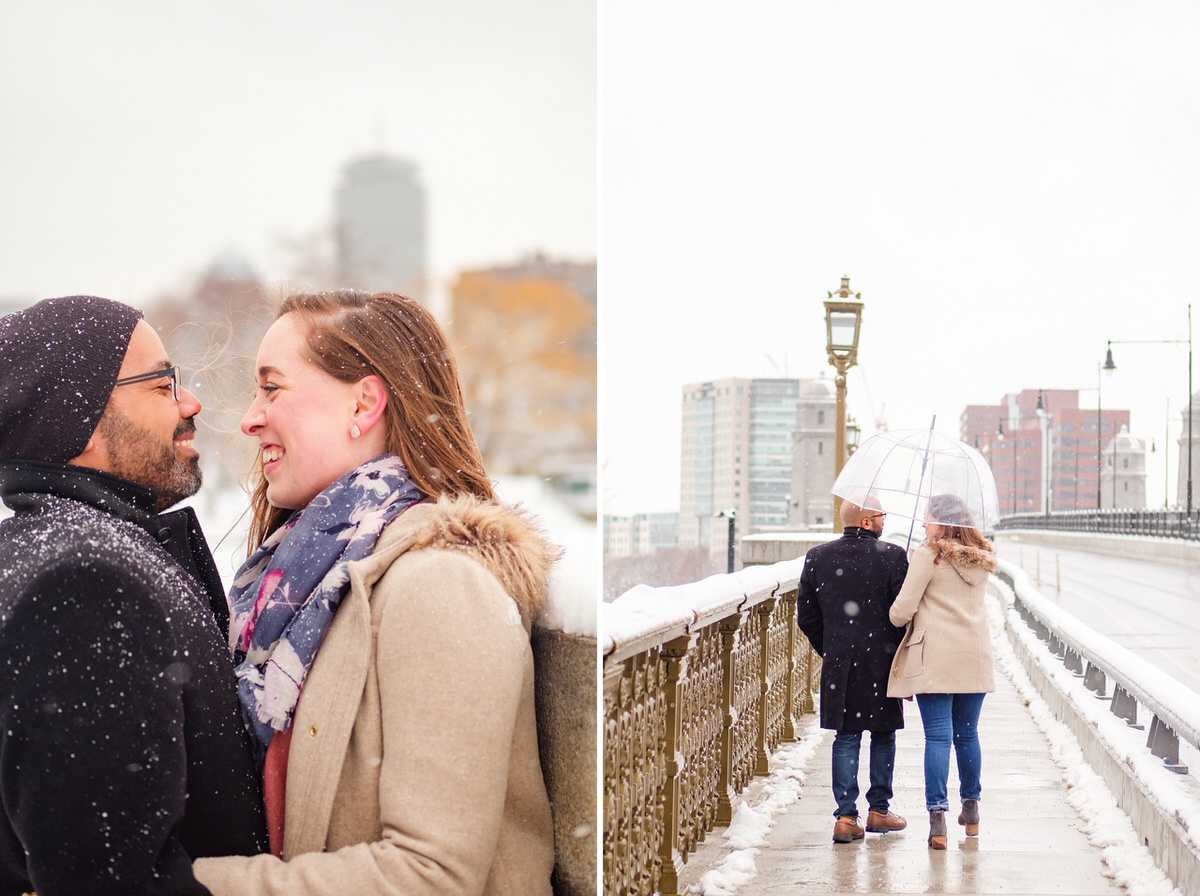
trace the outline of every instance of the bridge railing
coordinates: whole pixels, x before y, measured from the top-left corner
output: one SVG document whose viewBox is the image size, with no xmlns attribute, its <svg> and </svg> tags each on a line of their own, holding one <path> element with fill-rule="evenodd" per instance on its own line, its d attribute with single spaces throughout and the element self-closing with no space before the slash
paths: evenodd
<svg viewBox="0 0 1200 896">
<path fill-rule="evenodd" d="M 802 559 L 751 568 L 690 585 L 662 588 L 639 586 L 603 607 L 604 773 L 602 866 L 605 895 L 677 894 L 682 866 L 713 826 L 730 823 L 737 797 L 755 775 L 767 773 L 770 754 L 782 741 L 796 739 L 796 717 L 814 711 L 814 689 L 819 678 L 819 661 L 796 625 L 796 604 Z"/>
<path fill-rule="evenodd" d="M 1146 747 L 1172 770 L 1188 771 L 1179 761 L 1179 737 L 1200 749 L 1200 696 L 1166 677 L 1153 665 L 1084 625 L 1043 596 L 1029 584 L 1027 575 L 1016 564 L 1000 561 L 996 575 L 1012 589 L 1016 609 L 1028 626 L 1072 672 L 1083 678 L 1084 685 L 1100 697 L 1108 695 L 1108 681 L 1112 683 L 1110 710 L 1130 726 L 1137 727 L 1139 705 L 1152 716 Z"/>
<path fill-rule="evenodd" d="M 1027 672 L 1056 717 L 1076 735 L 1088 765 L 1099 774 L 1162 871 L 1182 893 L 1200 894 L 1200 789 L 1179 756 L 1181 739 L 1200 749 L 1200 695 L 1184 687 L 1162 671 L 1079 622 L 1037 591 L 1020 568 L 1002 560 L 995 576 L 1006 585 L 1001 593 L 1022 622 L 1008 627 L 1009 636 Z M 1140 730 L 1139 707 L 1151 718 L 1144 748 L 1139 746 L 1140 734 L 1131 736 L 1121 723 Z M 1104 708 L 1085 697 L 1087 691 L 1108 701 L 1113 718 L 1106 718 Z M 1069 671 L 1084 687 L 1071 686 Z"/>
<path fill-rule="evenodd" d="M 1120 509 L 1116 510 L 1089 510 L 1056 512 L 1048 514 L 1026 513 L 1008 515 L 1001 518 L 996 529 L 1036 529 L 1096 533 L 1131 534 L 1193 540 L 1200 540 L 1200 512 L 1194 511 L 1190 514 L 1183 510 L 1143 510 Z"/>
</svg>

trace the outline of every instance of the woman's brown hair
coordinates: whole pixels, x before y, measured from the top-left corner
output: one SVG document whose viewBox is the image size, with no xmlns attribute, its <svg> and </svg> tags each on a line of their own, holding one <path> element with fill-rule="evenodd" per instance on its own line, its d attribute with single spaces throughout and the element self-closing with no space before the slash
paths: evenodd
<svg viewBox="0 0 1200 896">
<path fill-rule="evenodd" d="M 940 526 L 940 534 L 925 541 L 935 552 L 935 563 L 939 561 L 949 542 L 955 542 L 982 550 L 994 554 L 994 548 L 975 525 L 973 518 L 965 502 L 954 494 L 938 494 L 930 497 L 928 508 L 928 518 Z"/>
<path fill-rule="evenodd" d="M 455 361 L 445 335 L 430 313 L 417 301 L 395 293 L 367 293 L 350 290 L 294 294 L 283 299 L 275 319 L 294 313 L 307 332 L 308 360 L 339 381 L 352 383 L 374 373 L 385 384 L 389 395 L 385 415 L 386 449 L 399 456 L 413 482 L 428 496 L 472 494 L 489 501 L 496 499 L 468 420 Z M 285 521 L 293 511 L 268 504 L 260 454 L 253 477 L 249 541 L 252 550 Z"/>
</svg>

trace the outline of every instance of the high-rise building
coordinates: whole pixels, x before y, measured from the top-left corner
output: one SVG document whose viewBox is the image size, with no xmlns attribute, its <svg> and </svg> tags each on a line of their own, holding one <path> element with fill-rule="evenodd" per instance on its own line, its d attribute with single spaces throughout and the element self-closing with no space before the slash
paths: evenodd
<svg viewBox="0 0 1200 896">
<path fill-rule="evenodd" d="M 785 528 L 787 521 L 788 497 L 791 491 L 793 443 L 801 381 L 794 379 L 725 379 L 685 385 L 682 391 L 682 441 L 679 546 L 707 548 L 713 556 L 723 556 L 727 546 L 729 511 L 734 513 L 734 544 L 745 535 Z"/>
<path fill-rule="evenodd" d="M 342 285 L 373 291 L 382 290 L 396 291 L 417 299 L 424 299 L 426 270 L 425 227 L 425 195 L 414 164 L 404 159 L 380 155 L 358 159 L 344 166 L 335 199 L 335 232 L 338 276 Z"/>
<path fill-rule="evenodd" d="M 1080 408 L 1078 390 L 1048 390 L 1028 389 L 1006 395 L 1000 404 L 992 406 L 970 405 L 963 411 L 960 422 L 961 439 L 982 452 L 995 476 L 1000 514 L 1095 509 L 1101 501 L 1101 469 L 1105 447 L 1116 437 L 1121 426 L 1129 427 L 1129 410 Z"/>
</svg>

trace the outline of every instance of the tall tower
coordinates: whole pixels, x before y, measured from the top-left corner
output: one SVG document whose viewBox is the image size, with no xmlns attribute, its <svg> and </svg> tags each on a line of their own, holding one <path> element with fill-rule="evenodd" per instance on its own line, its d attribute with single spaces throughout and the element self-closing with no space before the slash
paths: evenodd
<svg viewBox="0 0 1200 896">
<path fill-rule="evenodd" d="M 834 479 L 836 404 L 833 384 L 825 378 L 801 382 L 801 396 L 797 405 L 787 517 L 788 528 L 805 529 L 815 526 L 828 526 L 832 523 L 833 504 L 829 491 Z"/>
<path fill-rule="evenodd" d="M 787 496 L 791 487 L 792 435 L 795 428 L 799 381 L 795 379 L 728 379 L 684 385 L 682 396 L 682 440 L 679 546 L 707 548 L 713 557 L 725 556 L 728 520 L 715 518 L 722 511 L 735 510 L 735 540 L 745 535 L 784 528 L 787 521 Z"/>
<path fill-rule="evenodd" d="M 335 208 L 338 277 L 342 285 L 361 289 L 397 291 L 414 298 L 423 299 L 426 271 L 425 248 L 425 196 L 414 164 L 404 159 L 385 156 L 370 156 L 348 163 L 342 170 L 342 179 L 336 191 Z"/>
</svg>

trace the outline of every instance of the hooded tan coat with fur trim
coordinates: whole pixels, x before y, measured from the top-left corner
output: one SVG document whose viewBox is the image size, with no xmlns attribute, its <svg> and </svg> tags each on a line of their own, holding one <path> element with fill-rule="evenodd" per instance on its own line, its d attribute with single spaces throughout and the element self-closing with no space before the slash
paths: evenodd
<svg viewBox="0 0 1200 896">
<path fill-rule="evenodd" d="M 550 809 L 538 757 L 529 628 L 557 553 L 523 512 L 465 497 L 415 505 L 385 529 L 372 556 L 351 564 L 351 584 L 306 679 L 296 713 L 288 763 L 283 860 L 267 855 L 197 860 L 196 877 L 217 896 L 386 893 L 548 896 L 554 859 Z"/>
<path fill-rule="evenodd" d="M 913 550 L 904 584 L 889 612 L 892 624 L 910 626 L 892 662 L 887 692 L 889 697 L 905 697 L 920 693 L 983 693 L 995 690 L 991 641 L 984 601 L 984 589 L 988 575 L 996 566 L 995 555 L 979 548 L 947 541 L 948 548 L 935 564 L 934 551 L 925 543 Z"/>
</svg>

